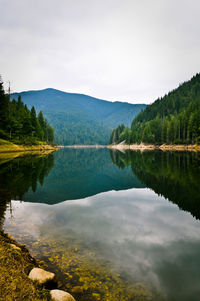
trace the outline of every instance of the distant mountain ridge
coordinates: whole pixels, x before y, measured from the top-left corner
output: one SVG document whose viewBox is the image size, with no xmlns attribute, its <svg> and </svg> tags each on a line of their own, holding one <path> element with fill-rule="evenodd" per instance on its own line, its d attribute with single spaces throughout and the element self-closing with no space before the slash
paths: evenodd
<svg viewBox="0 0 200 301">
<path fill-rule="evenodd" d="M 63 144 L 67 145 L 72 144 L 107 144 L 109 141 L 109 137 L 113 128 L 117 126 L 119 123 L 123 123 L 128 126 L 130 126 L 132 119 L 147 106 L 144 104 L 132 104 L 124 102 L 112 102 L 81 94 L 73 93 L 69 93 L 50 88 L 42 90 L 27 91 L 18 93 L 14 93 L 10 96 L 16 99 L 20 94 L 23 102 L 29 107 L 34 106 L 37 112 L 42 111 L 55 130 L 55 141 L 59 144 Z"/>
</svg>

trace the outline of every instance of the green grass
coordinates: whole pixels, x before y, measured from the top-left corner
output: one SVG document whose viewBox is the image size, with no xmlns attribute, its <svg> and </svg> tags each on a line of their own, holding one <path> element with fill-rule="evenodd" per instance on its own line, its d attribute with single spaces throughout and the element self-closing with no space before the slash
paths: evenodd
<svg viewBox="0 0 200 301">
<path fill-rule="evenodd" d="M 0 289 L 0 300 L 6 300 L 8 301 L 17 300 L 21 301 L 26 300 L 30 301 L 43 300 L 49 300 L 49 291 L 38 285 L 34 283 L 28 278 L 28 274 L 33 267 L 37 265 L 35 261 L 31 256 L 25 247 L 17 243 L 4 234 L 0 233 Z M 17 246 L 22 250 L 16 250 L 9 244 L 14 243 Z"/>
<path fill-rule="evenodd" d="M 0 139 L 0 153 L 10 152 L 14 152 L 31 151 L 39 151 L 52 150 L 56 149 L 56 145 L 52 143 L 53 144 L 47 144 L 46 142 L 40 141 L 36 141 L 38 142 L 33 144 L 29 143 L 24 143 L 26 144 L 18 143 L 14 143 L 6 140 Z"/>
<path fill-rule="evenodd" d="M 12 145 L 13 143 L 9 141 L 2 139 L 0 139 L 0 145 Z"/>
</svg>

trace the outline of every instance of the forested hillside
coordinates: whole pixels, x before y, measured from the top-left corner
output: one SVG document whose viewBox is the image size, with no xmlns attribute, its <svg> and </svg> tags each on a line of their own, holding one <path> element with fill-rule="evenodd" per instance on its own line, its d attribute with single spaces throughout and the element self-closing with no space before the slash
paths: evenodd
<svg viewBox="0 0 200 301">
<path fill-rule="evenodd" d="M 44 89 L 46 90 L 34 91 L 30 91 L 12 94 L 13 99 L 21 95 L 23 101 L 29 108 L 34 105 L 38 113 L 41 109 L 43 111 L 44 115 L 52 125 L 55 130 L 55 142 L 66 145 L 75 144 L 108 144 L 110 135 L 114 127 L 123 122 L 128 126 L 130 126 L 133 119 L 140 111 L 147 106 L 143 104 L 132 104 L 121 102 L 111 102 L 80 94 L 68 93 L 53 89 Z"/>
<path fill-rule="evenodd" d="M 52 127 L 51 127 L 46 119 L 44 119 L 42 111 L 39 112 L 38 117 L 33 105 L 30 111 L 22 101 L 20 96 L 18 96 L 17 100 L 13 98 L 11 102 L 9 95 L 5 93 L 2 80 L 0 78 L 0 138 L 8 140 L 16 143 L 31 144 L 35 144 L 39 141 L 53 142 L 54 136 L 54 132 Z"/>
<path fill-rule="evenodd" d="M 200 74 L 198 74 L 189 81 L 182 84 L 176 89 L 172 91 L 163 97 L 158 99 L 152 104 L 148 106 L 134 118 L 130 129 L 124 126 L 123 124 L 114 129 L 110 138 L 110 143 L 118 143 L 125 140 L 128 143 L 142 143 L 140 142 L 159 144 L 165 143 L 170 144 L 199 144 L 200 142 Z"/>
</svg>

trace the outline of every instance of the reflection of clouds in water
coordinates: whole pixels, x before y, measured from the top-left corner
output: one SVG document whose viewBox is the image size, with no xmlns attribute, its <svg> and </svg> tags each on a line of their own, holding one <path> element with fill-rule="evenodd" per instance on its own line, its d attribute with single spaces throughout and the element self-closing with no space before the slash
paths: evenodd
<svg viewBox="0 0 200 301">
<path fill-rule="evenodd" d="M 109 226 L 106 232 L 100 231 L 103 242 L 108 237 L 108 241 L 115 241 L 122 242 L 125 240 L 134 238 L 134 241 L 139 241 L 145 244 L 153 243 L 164 245 L 183 238 L 199 239 L 199 221 L 195 221 L 190 214 L 179 210 L 177 206 L 168 202 L 162 197 L 158 197 L 154 192 L 147 189 L 130 189 L 132 190 L 124 191 L 103 193 L 87 199 L 67 202 L 56 205 L 57 214 L 61 215 L 65 214 L 73 216 L 73 220 L 68 223 L 66 227 L 71 227 L 77 231 L 89 235 L 95 234 L 96 226 L 99 233 L 99 225 L 101 222 L 103 227 L 106 223 Z M 111 237 L 109 231 L 113 231 Z M 84 227 L 80 227 L 81 223 Z"/>
<path fill-rule="evenodd" d="M 52 235 L 58 239 L 63 237 L 67 231 L 73 231 L 74 235 L 78 235 L 82 237 L 84 241 L 98 243 L 98 249 L 107 258 L 112 261 L 113 265 L 124 270 L 131 275 L 141 277 L 149 280 L 159 287 L 160 279 L 157 274 L 161 274 L 160 269 L 164 270 L 169 263 L 174 264 L 179 258 L 179 267 L 182 263 L 181 258 L 185 256 L 186 261 L 191 251 L 187 244 L 195 244 L 198 248 L 200 233 L 199 221 L 195 220 L 189 213 L 179 210 L 177 206 L 158 196 L 149 189 L 131 189 L 126 191 L 112 191 L 96 195 L 85 199 L 69 201 L 52 206 L 41 204 L 25 203 L 13 202 L 14 214 L 16 225 L 20 232 L 20 228 L 23 223 L 30 225 L 26 230 L 36 238 L 40 235 Z M 7 219 L 4 227 L 9 229 L 9 225 L 13 222 Z M 183 240 L 187 247 L 183 248 Z"/>
<path fill-rule="evenodd" d="M 54 231 L 58 231 L 71 228 L 76 232 L 81 233 L 89 237 L 97 238 L 107 243 L 116 242 L 121 243 L 128 240 L 145 244 L 155 244 L 166 245 L 178 239 L 199 239 L 199 221 L 194 220 L 190 214 L 179 210 L 177 206 L 168 202 L 162 197 L 158 197 L 154 192 L 147 189 L 132 189 L 127 191 L 113 191 L 96 195 L 85 199 L 69 201 L 52 206 L 41 204 L 12 202 L 13 213 L 15 220 L 24 220 L 38 227 L 46 225 L 51 229 L 54 228 Z M 106 228 L 106 232 L 101 230 Z M 6 216 L 8 219 L 9 211 Z M 55 222 L 57 227 L 54 227 Z"/>
<path fill-rule="evenodd" d="M 39 237 L 40 233 L 40 226 L 49 222 L 52 216 L 54 216 L 54 212 L 50 210 L 46 210 L 47 206 L 44 204 L 25 203 L 20 201 L 13 201 L 11 202 L 12 212 L 12 217 L 9 209 L 6 212 L 6 219 L 4 223 L 4 230 L 8 227 L 13 225 L 15 227 L 16 231 L 16 232 L 21 231 L 26 232 L 29 236 L 34 238 L 36 239 Z"/>
</svg>

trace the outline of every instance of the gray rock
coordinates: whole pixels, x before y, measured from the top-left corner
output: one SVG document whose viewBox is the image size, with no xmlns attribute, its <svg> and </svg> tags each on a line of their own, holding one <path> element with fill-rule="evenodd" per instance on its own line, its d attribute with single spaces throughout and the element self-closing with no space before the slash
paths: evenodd
<svg viewBox="0 0 200 301">
<path fill-rule="evenodd" d="M 55 274 L 44 270 L 40 268 L 33 268 L 30 272 L 28 277 L 32 280 L 35 281 L 39 282 L 39 284 L 45 284 L 50 281 L 53 281 L 55 278 Z"/>
<path fill-rule="evenodd" d="M 51 300 L 54 301 L 75 301 L 75 300 L 72 295 L 64 291 L 56 289 L 50 291 Z"/>
</svg>

